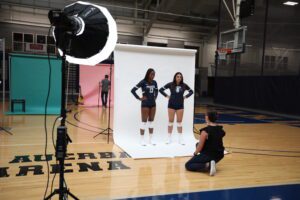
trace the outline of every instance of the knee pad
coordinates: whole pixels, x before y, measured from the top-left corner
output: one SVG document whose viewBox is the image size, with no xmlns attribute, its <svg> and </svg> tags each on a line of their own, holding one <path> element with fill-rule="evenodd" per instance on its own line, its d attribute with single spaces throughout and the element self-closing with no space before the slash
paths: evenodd
<svg viewBox="0 0 300 200">
<path fill-rule="evenodd" d="M 182 123 L 181 122 L 177 122 L 177 127 L 182 127 Z"/>
<path fill-rule="evenodd" d="M 169 126 L 173 126 L 173 122 L 169 122 L 168 125 Z"/>
<path fill-rule="evenodd" d="M 153 122 L 152 121 L 148 121 L 148 128 L 154 129 L 153 128 Z"/>
<path fill-rule="evenodd" d="M 145 130 L 147 125 L 147 122 L 142 122 L 140 128 L 140 129 Z"/>
</svg>

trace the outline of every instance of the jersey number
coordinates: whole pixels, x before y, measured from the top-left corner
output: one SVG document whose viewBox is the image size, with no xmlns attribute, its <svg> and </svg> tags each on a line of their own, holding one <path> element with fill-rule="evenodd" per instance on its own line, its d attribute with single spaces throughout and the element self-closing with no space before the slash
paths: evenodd
<svg viewBox="0 0 300 200">
<path fill-rule="evenodd" d="M 153 93 L 154 90 L 153 87 L 150 87 L 150 88 L 149 92 L 152 93 Z"/>
</svg>

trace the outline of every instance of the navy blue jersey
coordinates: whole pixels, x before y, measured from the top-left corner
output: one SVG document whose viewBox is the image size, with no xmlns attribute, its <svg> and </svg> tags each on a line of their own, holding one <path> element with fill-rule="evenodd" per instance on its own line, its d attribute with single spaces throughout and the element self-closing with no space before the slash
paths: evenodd
<svg viewBox="0 0 300 200">
<path fill-rule="evenodd" d="M 173 107 L 182 107 L 183 109 L 184 100 L 184 92 L 187 91 L 189 92 L 187 93 L 189 94 L 185 95 L 186 98 L 190 97 L 193 93 L 193 92 L 188 85 L 184 83 L 179 85 L 177 85 L 172 82 L 171 82 L 167 84 L 163 87 L 159 89 L 160 93 L 166 97 L 168 96 L 165 92 L 166 88 L 170 90 L 170 94 L 169 105 L 168 107 L 172 108 Z"/>
<path fill-rule="evenodd" d="M 146 97 L 146 99 L 142 101 L 142 106 L 154 106 L 156 105 L 155 102 L 156 99 L 158 94 L 158 89 L 157 82 L 154 80 L 153 79 L 150 83 L 144 80 L 142 80 L 131 90 L 132 94 L 138 99 L 140 100 L 140 98 L 136 93 L 136 89 L 137 91 L 140 87 L 141 88 L 143 97 Z"/>
</svg>

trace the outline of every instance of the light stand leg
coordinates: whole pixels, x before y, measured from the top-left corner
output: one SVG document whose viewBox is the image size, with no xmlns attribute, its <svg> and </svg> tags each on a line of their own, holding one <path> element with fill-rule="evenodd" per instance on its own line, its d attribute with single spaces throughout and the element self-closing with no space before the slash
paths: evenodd
<svg viewBox="0 0 300 200">
<path fill-rule="evenodd" d="M 0 127 L 0 131 L 3 131 L 11 135 L 13 135 L 13 133 L 12 133 L 5 128 L 4 127 Z"/>
</svg>

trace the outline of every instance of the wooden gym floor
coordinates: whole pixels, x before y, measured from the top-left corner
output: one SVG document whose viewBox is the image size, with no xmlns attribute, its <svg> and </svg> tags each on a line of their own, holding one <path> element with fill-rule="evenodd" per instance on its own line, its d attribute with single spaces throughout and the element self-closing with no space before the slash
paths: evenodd
<svg viewBox="0 0 300 200">
<path fill-rule="evenodd" d="M 94 138 L 92 137 L 107 127 L 108 109 L 73 107 L 72 112 L 68 116 L 68 132 L 73 142 L 68 145 L 69 158 L 66 162 L 68 171 L 65 175 L 66 182 L 72 193 L 81 199 L 93 200 L 98 199 L 112 199 L 147 196 L 157 199 L 156 195 L 176 194 L 208 191 L 227 190 L 233 188 L 255 187 L 273 185 L 300 184 L 300 120 L 264 115 L 255 113 L 217 107 L 221 114 L 220 123 L 224 125 L 227 134 L 224 140 L 226 148 L 230 152 L 217 166 L 217 174 L 213 178 L 204 173 L 193 173 L 185 170 L 184 165 L 189 157 L 151 159 L 134 160 L 114 144 L 111 135 L 107 144 L 108 135 L 102 134 Z M 43 156 L 45 145 L 44 116 L 39 115 L 9 115 L 2 118 L 5 123 L 0 126 L 9 128 L 14 135 L 10 135 L 4 131 L 0 131 L 0 200 L 31 200 L 43 198 L 47 179 L 47 166 Z M 51 136 L 53 123 L 57 116 L 47 116 L 48 136 L 48 154 L 54 154 Z M 206 105 L 195 108 L 195 129 L 203 128 L 203 115 Z M 55 157 L 49 156 L 50 172 L 55 172 Z M 54 182 L 54 188 L 58 188 L 58 174 Z M 50 186 L 54 173 L 50 173 Z M 59 199 L 57 195 L 51 199 Z M 196 132 L 194 137 L 200 136 Z M 192 199 L 190 196 L 184 199 Z M 53 135 L 56 136 L 56 129 Z M 178 195 L 176 199 L 181 199 Z"/>
</svg>

